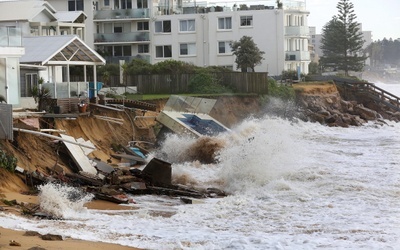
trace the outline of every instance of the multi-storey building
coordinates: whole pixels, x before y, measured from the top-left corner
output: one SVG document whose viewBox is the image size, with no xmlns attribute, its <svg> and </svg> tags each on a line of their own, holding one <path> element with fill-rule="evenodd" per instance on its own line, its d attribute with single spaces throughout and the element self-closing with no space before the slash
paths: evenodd
<svg viewBox="0 0 400 250">
<path fill-rule="evenodd" d="M 134 58 L 142 58 L 153 64 L 164 60 L 173 59 L 192 63 L 198 66 L 224 66 L 236 70 L 235 60 L 229 45 L 233 41 L 238 41 L 243 36 L 251 36 L 260 50 L 265 52 L 263 62 L 254 69 L 259 72 L 267 72 L 271 75 L 278 75 L 284 70 L 299 70 L 307 75 L 310 56 L 308 49 L 308 42 L 309 32 L 307 20 L 308 12 L 305 8 L 305 0 L 283 1 L 283 8 L 277 8 L 275 1 L 265 1 L 261 5 L 259 0 L 256 5 L 245 5 L 252 2 L 245 1 L 238 6 L 228 2 L 209 4 L 205 1 L 172 0 L 48 0 L 56 10 L 72 11 L 81 10 L 85 12 L 86 16 L 85 42 L 102 53 L 108 62 L 129 61 Z"/>
</svg>

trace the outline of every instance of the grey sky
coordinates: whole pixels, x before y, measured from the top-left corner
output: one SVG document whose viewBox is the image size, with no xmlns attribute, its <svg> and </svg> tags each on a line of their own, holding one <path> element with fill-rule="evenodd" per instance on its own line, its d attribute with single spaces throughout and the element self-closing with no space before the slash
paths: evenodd
<svg viewBox="0 0 400 250">
<path fill-rule="evenodd" d="M 357 22 L 362 23 L 363 30 L 368 31 L 372 31 L 373 41 L 380 39 L 381 40 L 386 37 L 387 39 L 391 38 L 395 39 L 400 38 L 400 0 L 351 0 L 354 6 L 354 10 L 357 17 Z M 309 26 L 315 26 L 317 29 L 317 33 L 321 33 L 322 28 L 333 16 L 339 14 L 336 6 L 339 0 L 306 0 L 307 8 L 310 12 L 310 14 L 308 18 Z"/>
</svg>

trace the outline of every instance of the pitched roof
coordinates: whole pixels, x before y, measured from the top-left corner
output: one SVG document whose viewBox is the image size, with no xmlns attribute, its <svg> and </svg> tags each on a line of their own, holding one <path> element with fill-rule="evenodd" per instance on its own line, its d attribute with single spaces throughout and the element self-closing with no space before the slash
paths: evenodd
<svg viewBox="0 0 400 250">
<path fill-rule="evenodd" d="M 87 17 L 85 13 L 81 11 L 57 11 L 55 14 L 56 17 L 59 22 L 72 23 L 84 23 L 84 21 Z"/>
<path fill-rule="evenodd" d="M 26 64 L 45 65 L 105 65 L 105 59 L 99 55 L 99 54 L 84 43 L 78 36 L 69 35 L 67 36 L 46 36 L 24 37 L 23 40 L 23 45 L 25 48 L 25 54 L 20 59 L 20 63 Z"/>
<path fill-rule="evenodd" d="M 40 12 L 45 11 L 50 15 L 54 17 L 55 9 L 48 3 L 44 1 L 0 1 L 0 21 L 11 21 L 26 20 L 30 21 L 34 19 Z"/>
</svg>

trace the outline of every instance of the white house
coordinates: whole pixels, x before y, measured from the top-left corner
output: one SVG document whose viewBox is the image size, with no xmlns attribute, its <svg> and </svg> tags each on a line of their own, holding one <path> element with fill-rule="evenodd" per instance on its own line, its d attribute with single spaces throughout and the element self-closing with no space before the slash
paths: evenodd
<svg viewBox="0 0 400 250">
<path fill-rule="evenodd" d="M 31 89 L 38 84 L 38 80 L 42 77 L 45 83 L 64 85 L 70 87 L 69 70 L 69 65 L 93 66 L 105 64 L 105 60 L 92 49 L 84 43 L 85 35 L 85 23 L 86 15 L 81 11 L 57 11 L 46 1 L 33 0 L 29 1 L 12 1 L 0 2 L 0 31 L 1 37 L 0 60 L 2 64 L 0 73 L 6 80 L 0 82 L 0 94 L 6 97 L 8 101 L 16 106 L 28 107 L 32 108 L 36 106 L 32 97 Z M 64 93 L 58 93 L 59 97 L 71 97 L 71 91 Z M 54 87 L 53 97 L 58 97 Z M 63 58 L 54 58 L 62 53 Z M 88 83 L 84 81 L 83 85 L 87 88 Z M 34 49 L 40 49 L 37 53 Z M 12 73 L 11 69 L 17 73 Z"/>
</svg>

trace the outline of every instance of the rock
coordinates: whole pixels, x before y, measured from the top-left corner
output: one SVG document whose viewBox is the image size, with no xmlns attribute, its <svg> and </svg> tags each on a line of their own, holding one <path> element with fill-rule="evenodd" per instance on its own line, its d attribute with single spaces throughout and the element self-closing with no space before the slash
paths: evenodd
<svg viewBox="0 0 400 250">
<path fill-rule="evenodd" d="M 47 235 L 43 235 L 41 236 L 42 240 L 55 241 L 62 241 L 63 239 L 64 238 L 60 235 L 46 234 Z"/>
<path fill-rule="evenodd" d="M 27 231 L 22 235 L 25 236 L 40 236 L 41 234 L 35 231 Z"/>
<path fill-rule="evenodd" d="M 21 244 L 13 240 L 10 240 L 9 246 L 21 246 Z"/>
<path fill-rule="evenodd" d="M 376 120 L 378 117 L 378 115 L 376 111 L 372 110 L 367 108 L 362 105 L 358 105 L 354 107 L 354 111 L 359 114 L 362 119 L 369 120 Z"/>
</svg>

